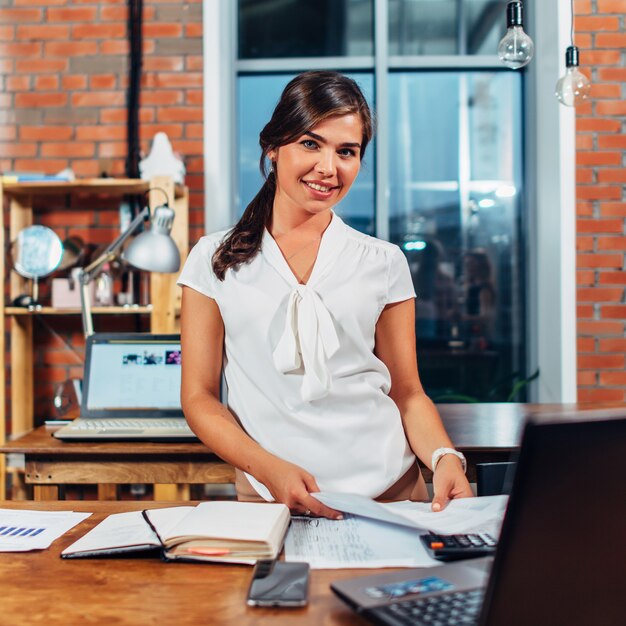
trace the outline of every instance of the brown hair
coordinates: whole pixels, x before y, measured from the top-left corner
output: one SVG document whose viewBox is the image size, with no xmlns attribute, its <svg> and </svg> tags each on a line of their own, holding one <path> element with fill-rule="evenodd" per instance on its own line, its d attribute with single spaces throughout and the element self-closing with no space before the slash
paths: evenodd
<svg viewBox="0 0 626 626">
<path fill-rule="evenodd" d="M 236 268 L 252 259 L 259 251 L 265 227 L 270 217 L 276 189 L 276 172 L 266 169 L 267 153 L 293 141 L 329 117 L 340 115 L 357 114 L 361 120 L 363 133 L 360 154 L 361 161 L 373 133 L 372 115 L 363 94 L 355 81 L 337 72 L 329 71 L 310 71 L 298 75 L 288 83 L 283 92 L 270 120 L 260 133 L 259 140 L 261 148 L 260 169 L 265 181 L 258 193 L 246 208 L 241 218 L 214 253 L 212 261 L 214 273 L 219 280 L 224 280 L 226 271 L 230 268 Z"/>
</svg>

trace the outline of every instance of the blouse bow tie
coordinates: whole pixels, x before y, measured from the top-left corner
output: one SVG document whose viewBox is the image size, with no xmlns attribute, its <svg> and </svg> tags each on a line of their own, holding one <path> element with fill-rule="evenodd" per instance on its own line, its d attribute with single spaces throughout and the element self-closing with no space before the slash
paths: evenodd
<svg viewBox="0 0 626 626">
<path fill-rule="evenodd" d="M 332 318 L 318 294 L 306 285 L 299 285 L 290 293 L 284 331 L 273 353 L 274 362 L 278 370 L 284 374 L 303 368 L 304 372 L 301 390 L 302 400 L 309 401 L 319 399 L 327 395 L 330 390 L 332 382 L 327 363 L 328 359 L 336 353 L 339 347 L 339 342 Z"/>
</svg>

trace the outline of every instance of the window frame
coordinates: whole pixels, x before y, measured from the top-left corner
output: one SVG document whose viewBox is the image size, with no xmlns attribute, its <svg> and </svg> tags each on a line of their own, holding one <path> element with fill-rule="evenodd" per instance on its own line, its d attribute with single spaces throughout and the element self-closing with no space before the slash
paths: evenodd
<svg viewBox="0 0 626 626">
<path fill-rule="evenodd" d="M 526 330 L 528 372 L 540 369 L 540 376 L 530 389 L 530 401 L 563 403 L 576 402 L 577 392 L 576 380 L 575 197 L 575 110 L 559 105 L 554 96 L 554 84 L 564 68 L 563 52 L 569 41 L 569 5 L 527 0 L 527 27 L 535 43 L 536 55 L 526 71 L 524 105 L 526 114 L 524 161 L 525 180 L 524 217 L 526 276 Z M 386 93 L 389 70 L 425 68 L 500 69 L 494 56 L 460 57 L 456 56 L 388 57 L 388 0 L 374 0 L 374 56 L 276 59 L 237 61 L 237 3 L 232 0 L 204 0 L 204 101 L 205 225 L 207 233 L 222 229 L 232 224 L 238 211 L 236 111 L 236 76 L 241 72 L 302 71 L 308 69 L 333 69 L 341 71 L 373 69 L 375 93 Z M 389 176 L 388 113 L 385 98 L 379 98 L 377 105 L 376 207 L 384 207 L 387 201 Z M 389 238 L 388 211 L 376 210 L 376 228 L 378 237 Z M 507 3 L 502 2 L 503 20 Z"/>
</svg>

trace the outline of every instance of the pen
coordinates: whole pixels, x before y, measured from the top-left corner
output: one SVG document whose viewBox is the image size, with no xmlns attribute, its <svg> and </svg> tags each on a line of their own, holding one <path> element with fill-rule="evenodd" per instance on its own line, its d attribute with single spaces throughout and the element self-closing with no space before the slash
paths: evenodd
<svg viewBox="0 0 626 626">
<path fill-rule="evenodd" d="M 208 556 L 221 556 L 225 555 L 230 554 L 230 549 L 210 548 L 195 547 L 191 547 L 187 548 L 187 552 L 191 554 L 203 555 Z"/>
</svg>

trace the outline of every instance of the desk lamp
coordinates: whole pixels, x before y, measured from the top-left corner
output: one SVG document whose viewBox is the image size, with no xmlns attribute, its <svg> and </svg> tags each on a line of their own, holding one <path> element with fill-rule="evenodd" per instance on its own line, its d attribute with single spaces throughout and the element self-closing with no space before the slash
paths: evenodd
<svg viewBox="0 0 626 626">
<path fill-rule="evenodd" d="M 154 209 L 150 230 L 145 231 L 136 237 L 122 254 L 122 259 L 135 268 L 149 272 L 170 273 L 176 272 L 180 265 L 180 253 L 170 233 L 175 214 L 167 202 Z M 122 234 L 105 249 L 99 257 L 82 269 L 79 275 L 82 320 L 85 337 L 94 334 L 90 300 L 87 287 L 103 268 L 104 264 L 109 262 L 117 255 L 126 241 L 150 216 L 150 208 L 146 205 Z"/>
</svg>

